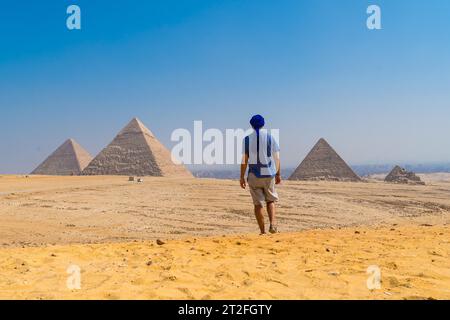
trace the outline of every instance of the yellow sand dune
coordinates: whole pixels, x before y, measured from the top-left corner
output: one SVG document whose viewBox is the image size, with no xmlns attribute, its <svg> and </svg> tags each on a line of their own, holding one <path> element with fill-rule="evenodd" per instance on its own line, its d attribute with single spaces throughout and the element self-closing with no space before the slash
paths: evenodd
<svg viewBox="0 0 450 320">
<path fill-rule="evenodd" d="M 174 240 L 158 246 L 154 241 L 123 243 L 70 245 L 41 247 L 9 248 L 0 249 L 0 298 L 13 299 L 131 299 L 341 299 L 450 299 L 450 229 L 445 226 L 393 226 L 387 227 L 331 229 L 263 236 L 250 235 Z M 367 288 L 367 268 L 371 265 L 377 265 L 381 271 L 381 290 L 371 290 Z M 78 265 L 81 271 L 81 290 L 70 290 L 67 286 L 67 278 L 75 275 L 65 273 L 70 265 Z"/>
</svg>

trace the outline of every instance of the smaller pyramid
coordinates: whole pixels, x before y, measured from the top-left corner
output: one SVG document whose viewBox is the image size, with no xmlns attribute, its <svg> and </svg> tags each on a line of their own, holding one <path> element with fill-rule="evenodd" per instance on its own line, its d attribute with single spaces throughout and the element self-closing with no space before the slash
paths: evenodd
<svg viewBox="0 0 450 320">
<path fill-rule="evenodd" d="M 73 139 L 68 139 L 30 174 L 37 175 L 79 175 L 92 159 L 91 155 Z"/>
<path fill-rule="evenodd" d="M 193 175 L 188 171 L 184 165 L 179 165 L 172 162 L 171 152 L 163 146 L 149 129 L 138 119 L 134 118 L 121 130 L 109 145 L 100 152 L 82 172 L 83 175 L 115 175 L 138 176 L 156 176 L 189 177 Z"/>
<path fill-rule="evenodd" d="M 385 181 L 386 182 L 403 184 L 424 185 L 426 184 L 415 174 L 415 173 L 407 171 L 406 169 L 402 168 L 399 166 L 395 166 L 393 170 L 386 176 Z"/>
<path fill-rule="evenodd" d="M 328 143 L 325 139 L 321 138 L 312 149 L 306 157 L 289 178 L 289 180 L 312 180 L 314 181 L 319 180 L 342 181 L 361 181 L 360 177 L 356 174 Z"/>
</svg>

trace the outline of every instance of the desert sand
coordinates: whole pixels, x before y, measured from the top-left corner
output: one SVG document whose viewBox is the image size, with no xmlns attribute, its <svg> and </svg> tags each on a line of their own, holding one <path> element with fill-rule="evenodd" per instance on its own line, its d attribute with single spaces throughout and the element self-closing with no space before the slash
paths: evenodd
<svg viewBox="0 0 450 320">
<path fill-rule="evenodd" d="M 0 298 L 41 299 L 371 299 L 450 299 L 450 233 L 448 227 L 423 227 L 376 228 L 351 228 L 339 230 L 324 230 L 263 236 L 249 235 L 179 240 L 170 241 L 160 246 L 152 242 L 82 245 L 50 246 L 41 248 L 3 249 L 0 261 Z M 69 290 L 66 285 L 68 265 L 77 264 L 81 270 L 81 290 Z M 368 276 L 365 271 L 371 265 L 377 265 L 381 271 L 382 286 L 380 290 L 368 290 L 366 283 Z"/>
<path fill-rule="evenodd" d="M 240 189 L 236 180 L 145 178 L 143 183 L 128 182 L 128 177 L 86 177 L 0 176 L 0 298 L 47 299 L 78 299 L 85 298 L 126 299 L 131 298 L 148 299 L 315 299 L 450 299 L 450 182 L 430 182 L 425 186 L 393 185 L 380 182 L 343 183 L 339 182 L 284 182 L 279 189 L 281 200 L 278 211 L 280 235 L 258 236 L 249 192 Z M 67 269 L 73 263 L 81 268 L 81 290 L 69 290 L 66 285 Z M 368 290 L 366 269 L 371 265 L 378 265 L 382 274 L 382 289 Z M 166 243 L 158 246 L 155 239 L 160 239 Z"/>
</svg>

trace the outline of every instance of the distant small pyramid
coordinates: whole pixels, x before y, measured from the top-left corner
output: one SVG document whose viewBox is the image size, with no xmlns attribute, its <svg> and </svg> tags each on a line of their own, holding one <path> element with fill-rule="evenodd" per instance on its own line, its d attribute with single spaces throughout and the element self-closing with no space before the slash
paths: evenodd
<svg viewBox="0 0 450 320">
<path fill-rule="evenodd" d="M 425 183 L 421 181 L 420 177 L 418 177 L 415 173 L 407 171 L 407 170 L 397 165 L 393 169 L 387 176 L 386 175 L 385 182 L 387 182 L 405 184 L 425 185 Z"/>
<path fill-rule="evenodd" d="M 312 149 L 306 157 L 290 177 L 289 180 L 321 180 L 344 181 L 361 181 L 360 177 L 353 172 L 353 171 L 329 144 L 322 137 Z"/>
<path fill-rule="evenodd" d="M 73 139 L 68 139 L 53 153 L 30 174 L 37 175 L 79 175 L 92 159 L 92 156 Z"/>
<path fill-rule="evenodd" d="M 121 130 L 111 143 L 97 155 L 87 167 L 82 172 L 83 175 L 116 175 L 139 176 L 163 176 L 192 177 L 192 174 L 182 165 L 173 164 L 171 157 L 171 153 L 160 143 L 149 129 L 138 119 L 134 118 L 125 128 Z"/>
</svg>

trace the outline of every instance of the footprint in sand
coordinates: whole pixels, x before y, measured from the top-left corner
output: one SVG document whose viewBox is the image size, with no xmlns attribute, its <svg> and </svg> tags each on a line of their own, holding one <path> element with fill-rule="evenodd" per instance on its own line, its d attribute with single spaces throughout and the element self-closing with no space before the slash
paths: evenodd
<svg viewBox="0 0 450 320">
<path fill-rule="evenodd" d="M 129 282 L 133 285 L 139 286 L 144 284 L 145 282 L 146 281 L 142 278 L 136 278 L 138 279 L 134 279 Z"/>
<path fill-rule="evenodd" d="M 387 277 L 386 279 L 391 287 L 401 287 L 410 288 L 412 287 L 411 284 L 407 283 L 403 283 L 399 281 L 396 277 L 390 276 L 392 277 Z M 408 279 L 407 281 L 409 281 Z"/>
<path fill-rule="evenodd" d="M 119 300 L 120 298 L 119 296 L 111 293 L 106 293 L 104 296 L 105 299 L 110 300 Z"/>
<path fill-rule="evenodd" d="M 252 281 L 248 278 L 246 279 L 242 282 L 243 287 L 244 286 L 251 286 L 253 283 L 253 281 Z"/>
<path fill-rule="evenodd" d="M 283 285 L 283 286 L 288 288 L 289 286 L 289 285 L 279 280 L 271 278 L 268 278 L 267 281 L 277 283 Z"/>
<path fill-rule="evenodd" d="M 216 273 L 215 277 L 218 278 L 222 279 L 225 278 L 229 280 L 234 280 L 234 279 L 229 273 L 225 272 L 219 272 L 217 273 Z"/>
<path fill-rule="evenodd" d="M 397 264 L 394 262 L 390 262 L 386 264 L 386 267 L 390 269 L 397 270 L 398 268 Z"/>
<path fill-rule="evenodd" d="M 195 298 L 191 292 L 188 288 L 183 287 L 179 288 L 181 287 L 177 288 L 177 290 L 178 290 L 186 295 L 188 299 L 195 300 Z"/>
</svg>

